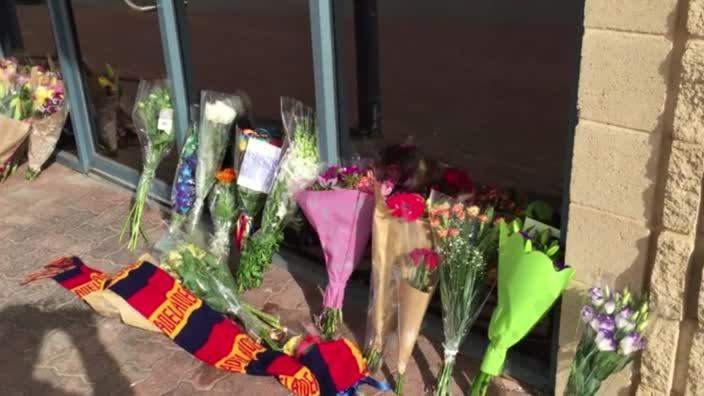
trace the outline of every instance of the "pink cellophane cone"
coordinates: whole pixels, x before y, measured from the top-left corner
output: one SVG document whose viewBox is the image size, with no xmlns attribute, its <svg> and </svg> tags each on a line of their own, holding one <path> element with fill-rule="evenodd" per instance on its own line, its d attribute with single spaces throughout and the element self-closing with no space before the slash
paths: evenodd
<svg viewBox="0 0 704 396">
<path fill-rule="evenodd" d="M 324 252 L 328 276 L 328 283 L 323 301 L 323 307 L 342 308 L 346 284 L 352 272 L 359 262 L 362 254 L 370 238 L 372 218 L 374 207 L 374 196 L 357 190 L 329 190 L 327 191 L 302 191 L 297 196 L 297 202 L 308 220 L 317 232 Z"/>
</svg>

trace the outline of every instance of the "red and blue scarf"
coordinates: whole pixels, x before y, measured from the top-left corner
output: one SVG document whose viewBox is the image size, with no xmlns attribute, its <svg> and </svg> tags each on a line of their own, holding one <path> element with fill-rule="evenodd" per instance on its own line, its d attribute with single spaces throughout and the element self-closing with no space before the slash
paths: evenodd
<svg viewBox="0 0 704 396">
<path fill-rule="evenodd" d="M 224 370 L 252 375 L 272 376 L 294 394 L 304 396 L 353 395 L 359 385 L 366 384 L 385 391 L 389 389 L 388 385 L 377 381 L 368 376 L 367 366 L 360 352 L 353 343 L 345 339 L 324 342 L 308 341 L 304 350 L 299 350 L 295 358 L 284 353 L 268 349 L 247 335 L 239 326 L 211 308 L 161 269 L 147 261 L 139 261 L 123 269 L 111 277 L 102 272 L 86 267 L 78 257 L 68 257 L 53 261 L 40 272 L 30 275 L 25 282 L 51 277 L 62 286 L 82 299 L 92 293 L 109 290 L 115 293 L 177 344 L 203 362 Z"/>
</svg>

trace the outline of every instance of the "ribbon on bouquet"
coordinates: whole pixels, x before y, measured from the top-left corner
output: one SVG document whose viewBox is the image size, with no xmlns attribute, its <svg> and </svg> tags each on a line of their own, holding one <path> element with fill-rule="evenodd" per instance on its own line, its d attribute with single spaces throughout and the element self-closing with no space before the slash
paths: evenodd
<svg viewBox="0 0 704 396">
<path fill-rule="evenodd" d="M 267 349 L 246 334 L 239 326 L 211 308 L 160 268 L 142 259 L 124 268 L 111 277 L 104 273 L 87 267 L 78 257 L 66 257 L 52 261 L 41 270 L 27 277 L 23 284 L 50 277 L 101 313 L 112 310 L 104 305 L 113 305 L 112 312 L 119 311 L 123 318 L 138 314 L 144 323 L 139 324 L 139 319 L 131 318 L 130 323 L 146 329 L 158 330 L 201 361 L 227 371 L 263 376 L 273 376 L 294 395 L 309 396 L 344 395 L 352 394 L 358 386 L 365 384 L 374 386 L 385 391 L 389 386 L 369 378 L 366 364 L 358 349 L 346 339 L 314 343 L 295 358 L 284 353 Z"/>
<path fill-rule="evenodd" d="M 241 211 L 236 222 L 235 227 L 235 241 L 237 249 L 240 250 L 242 249 L 242 240 L 247 237 L 251 234 L 253 218 L 245 212 Z"/>
</svg>

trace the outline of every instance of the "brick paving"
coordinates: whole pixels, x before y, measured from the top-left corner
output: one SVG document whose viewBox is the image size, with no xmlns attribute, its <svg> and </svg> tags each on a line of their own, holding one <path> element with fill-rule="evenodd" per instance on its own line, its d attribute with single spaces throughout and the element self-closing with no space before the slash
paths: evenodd
<svg viewBox="0 0 704 396">
<path fill-rule="evenodd" d="M 0 350 L 0 395 L 194 395 L 204 394 L 255 395 L 286 395 L 285 391 L 274 379 L 227 373 L 202 364 L 162 335 L 129 327 L 116 320 L 98 316 L 76 298 L 50 280 L 41 281 L 25 286 L 18 285 L 24 276 L 57 256 L 78 255 L 91 267 L 113 273 L 148 249 L 144 242 L 133 255 L 118 244 L 117 236 L 131 197 L 130 192 L 93 176 L 85 176 L 54 163 L 35 182 L 26 182 L 22 177 L 24 168 L 0 187 Z M 247 301 L 279 315 L 292 330 L 302 332 L 306 323 L 311 323 L 311 312 L 319 312 L 320 296 L 314 283 L 293 277 L 279 266 L 272 266 L 259 290 L 244 294 Z M 421 336 L 406 375 L 405 391 L 409 395 L 422 395 L 428 392 L 439 369 L 442 351 L 441 344 Z M 364 333 L 364 312 L 352 307 L 344 312 L 352 326 L 343 330 L 344 334 L 359 343 Z M 462 394 L 460 389 L 466 389 L 476 366 L 460 356 L 456 371 L 453 394 Z M 145 213 L 146 234 L 151 239 L 157 238 L 163 230 L 162 214 L 158 208 L 152 208 Z M 494 385 L 489 393 L 507 395 L 526 395 L 515 382 L 503 380 Z M 391 382 L 395 370 L 385 366 L 377 376 Z M 394 355 L 395 341 L 389 340 L 389 357 Z"/>
</svg>

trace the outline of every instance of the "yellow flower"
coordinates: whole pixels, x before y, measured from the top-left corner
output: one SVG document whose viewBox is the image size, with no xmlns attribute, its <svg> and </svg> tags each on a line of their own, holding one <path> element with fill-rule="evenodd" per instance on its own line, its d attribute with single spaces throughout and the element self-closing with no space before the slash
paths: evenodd
<svg viewBox="0 0 704 396">
<path fill-rule="evenodd" d="M 467 212 L 468 216 L 473 217 L 475 217 L 479 215 L 480 211 L 479 207 L 475 205 L 468 208 L 467 207 Z"/>
<path fill-rule="evenodd" d="M 38 109 L 40 107 L 45 103 L 46 99 L 51 97 L 52 93 L 47 87 L 41 85 L 36 88 L 33 94 L 33 101 L 32 105 L 34 109 Z"/>
</svg>

